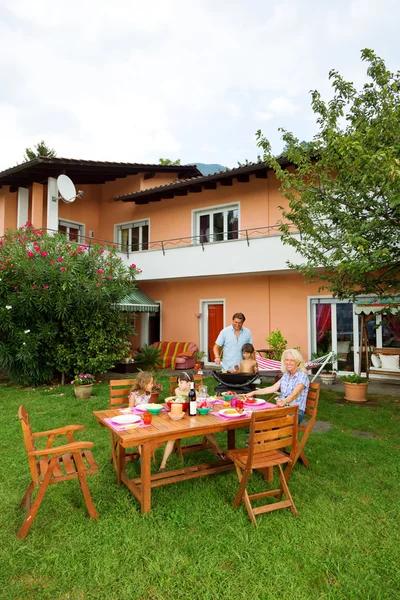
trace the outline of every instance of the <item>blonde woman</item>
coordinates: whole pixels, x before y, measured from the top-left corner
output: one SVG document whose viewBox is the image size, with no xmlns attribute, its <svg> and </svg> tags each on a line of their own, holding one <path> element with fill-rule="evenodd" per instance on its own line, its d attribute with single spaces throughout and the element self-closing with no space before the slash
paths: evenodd
<svg viewBox="0 0 400 600">
<path fill-rule="evenodd" d="M 309 385 L 309 381 L 303 357 L 297 349 L 289 349 L 284 351 L 281 359 L 283 376 L 278 382 L 266 388 L 257 389 L 245 395 L 249 397 L 256 395 L 262 395 L 281 391 L 282 398 L 277 399 L 277 406 L 281 407 L 296 404 L 299 406 L 298 415 L 298 422 L 300 423 L 304 416 Z"/>
</svg>

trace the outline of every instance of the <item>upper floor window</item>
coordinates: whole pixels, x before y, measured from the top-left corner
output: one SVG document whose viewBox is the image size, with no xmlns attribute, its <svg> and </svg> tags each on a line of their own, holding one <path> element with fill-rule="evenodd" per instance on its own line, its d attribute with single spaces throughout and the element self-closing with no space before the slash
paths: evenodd
<svg viewBox="0 0 400 600">
<path fill-rule="evenodd" d="M 195 221 L 196 227 L 196 237 L 198 237 L 200 243 L 218 242 L 227 240 L 238 239 L 238 229 L 239 209 L 237 204 L 224 207 L 218 207 L 211 209 L 207 209 L 197 212 Z"/>
<path fill-rule="evenodd" d="M 61 220 L 60 219 L 58 227 L 58 231 L 65 234 L 68 241 L 80 242 L 82 237 L 84 233 L 82 225 L 77 223 Z"/>
<path fill-rule="evenodd" d="M 117 242 L 120 247 L 122 252 L 128 251 L 135 252 L 149 249 L 149 220 L 144 220 L 123 224 L 117 226 Z"/>
</svg>

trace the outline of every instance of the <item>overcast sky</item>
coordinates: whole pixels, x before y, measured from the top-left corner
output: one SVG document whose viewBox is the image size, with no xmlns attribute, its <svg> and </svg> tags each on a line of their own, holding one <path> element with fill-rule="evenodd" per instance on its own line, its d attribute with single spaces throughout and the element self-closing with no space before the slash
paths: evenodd
<svg viewBox="0 0 400 600">
<path fill-rule="evenodd" d="M 269 138 L 276 153 L 282 149 L 279 126 L 291 130 L 301 139 L 310 139 L 315 132 L 315 119 L 310 107 L 310 89 L 318 89 L 327 100 L 331 93 L 327 75 L 332 67 L 360 87 L 366 80 L 366 66 L 360 59 L 361 48 L 373 48 L 391 70 L 400 70 L 400 46 L 399 41 L 400 3 L 396 0 L 246 0 L 112 0 L 70 0 L 63 2 L 52 0 L 0 0 L 0 171 L 22 162 L 25 149 L 44 139 L 61 157 L 133 162 L 158 163 L 160 157 L 180 158 L 183 164 L 196 162 L 219 163 L 229 167 L 237 167 L 237 161 L 256 160 L 258 152 L 254 135 L 259 128 Z"/>
</svg>

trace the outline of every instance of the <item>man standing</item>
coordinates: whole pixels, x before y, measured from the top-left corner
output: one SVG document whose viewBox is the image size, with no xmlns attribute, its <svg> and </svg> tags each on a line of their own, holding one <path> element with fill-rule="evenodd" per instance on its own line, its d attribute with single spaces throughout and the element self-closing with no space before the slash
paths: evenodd
<svg viewBox="0 0 400 600">
<path fill-rule="evenodd" d="M 213 348 L 215 364 L 221 364 L 223 371 L 232 370 L 236 365 L 239 366 L 242 359 L 242 346 L 247 343 L 252 343 L 252 335 L 250 330 L 243 327 L 245 316 L 241 313 L 235 313 L 232 318 L 232 325 L 224 328 L 219 334 Z M 221 363 L 221 349 L 223 349 L 223 358 Z"/>
</svg>

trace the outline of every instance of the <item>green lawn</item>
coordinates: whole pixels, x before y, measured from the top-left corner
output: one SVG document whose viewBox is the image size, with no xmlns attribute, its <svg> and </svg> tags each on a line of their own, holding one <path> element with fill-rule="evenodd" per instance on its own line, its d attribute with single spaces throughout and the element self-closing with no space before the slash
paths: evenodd
<svg viewBox="0 0 400 600">
<path fill-rule="evenodd" d="M 0 385 L 1 452 L 0 591 L 0 599 L 121 600 L 213 600 L 223 598 L 235 600 L 370 599 L 397 599 L 400 595 L 400 503 L 399 499 L 400 401 L 395 397 L 373 396 L 378 406 L 356 406 L 335 404 L 338 393 L 327 391 L 322 392 L 318 419 L 332 422 L 332 429 L 323 433 L 312 433 L 306 449 L 312 465 L 309 470 L 297 464 L 290 479 L 290 488 L 300 516 L 295 518 L 288 509 L 259 517 L 257 530 L 251 525 L 244 507 L 235 510 L 231 505 L 238 485 L 235 472 L 198 479 L 153 490 L 153 511 L 142 517 L 137 502 L 124 486 L 118 487 L 110 461 L 110 439 L 107 431 L 98 426 L 91 411 L 108 407 L 108 386 L 104 384 L 95 386 L 93 399 L 75 400 L 71 386 L 30 390 Z M 50 487 L 27 538 L 20 540 L 16 536 L 25 512 L 18 505 L 28 483 L 29 473 L 17 410 L 23 403 L 30 414 L 34 431 L 38 431 L 72 423 L 85 424 L 85 430 L 78 438 L 95 442 L 94 455 L 100 467 L 100 473 L 87 479 L 100 517 L 98 521 L 89 520 L 77 481 Z M 354 437 L 353 430 L 374 433 L 378 437 Z M 221 433 L 217 438 L 226 448 L 226 435 Z M 173 456 L 169 465 L 180 465 L 179 457 Z M 193 453 L 185 457 L 186 462 L 200 458 Z M 243 443 L 246 435 L 240 431 L 238 442 Z M 138 471 L 138 465 L 131 463 L 130 468 Z M 156 455 L 160 462 L 162 453 L 160 448 Z"/>
</svg>

